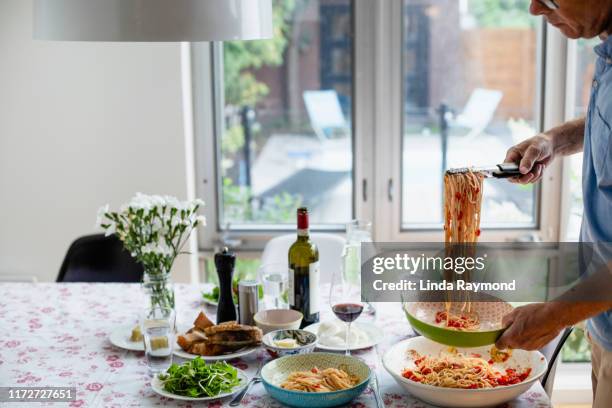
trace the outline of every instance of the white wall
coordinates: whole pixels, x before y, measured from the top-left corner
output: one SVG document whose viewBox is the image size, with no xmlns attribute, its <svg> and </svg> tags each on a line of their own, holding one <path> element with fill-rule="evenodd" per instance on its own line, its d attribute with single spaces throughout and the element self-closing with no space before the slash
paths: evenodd
<svg viewBox="0 0 612 408">
<path fill-rule="evenodd" d="M 93 233 L 97 207 L 106 203 L 116 206 L 127 200 L 137 191 L 186 196 L 184 143 L 182 126 L 180 44 L 68 43 L 32 41 L 31 36 L 31 2 L 27 0 L 1 0 L 0 5 L 0 275 L 15 274 L 35 277 L 44 281 L 54 281 L 64 255 L 71 241 L 82 234 Z M 177 265 L 175 280 L 188 279 L 188 262 L 184 260 Z"/>
</svg>

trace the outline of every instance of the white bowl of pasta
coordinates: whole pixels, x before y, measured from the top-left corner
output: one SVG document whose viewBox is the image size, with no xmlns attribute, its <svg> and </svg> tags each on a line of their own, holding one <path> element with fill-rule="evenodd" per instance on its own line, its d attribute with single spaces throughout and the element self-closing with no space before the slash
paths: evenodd
<svg viewBox="0 0 612 408">
<path fill-rule="evenodd" d="M 431 404 L 448 407 L 469 407 L 473 408 L 495 406 L 514 399 L 527 390 L 545 373 L 547 366 L 546 358 L 538 351 L 513 350 L 511 354 L 499 359 L 499 354 L 491 357 L 491 346 L 472 348 L 458 349 L 435 343 L 420 336 L 402 341 L 389 349 L 383 357 L 383 365 L 400 386 L 416 397 Z"/>
</svg>

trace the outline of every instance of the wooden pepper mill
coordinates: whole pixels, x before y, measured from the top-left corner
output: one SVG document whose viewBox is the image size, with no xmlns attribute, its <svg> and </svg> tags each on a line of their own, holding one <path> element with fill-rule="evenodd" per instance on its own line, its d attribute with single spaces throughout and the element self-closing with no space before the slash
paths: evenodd
<svg viewBox="0 0 612 408">
<path fill-rule="evenodd" d="M 233 297 L 233 276 L 236 258 L 234 253 L 230 252 L 228 248 L 224 247 L 222 252 L 215 254 L 215 264 L 218 277 L 220 291 L 217 312 L 217 324 L 224 322 L 237 320 L 237 315 L 236 308 Z"/>
</svg>

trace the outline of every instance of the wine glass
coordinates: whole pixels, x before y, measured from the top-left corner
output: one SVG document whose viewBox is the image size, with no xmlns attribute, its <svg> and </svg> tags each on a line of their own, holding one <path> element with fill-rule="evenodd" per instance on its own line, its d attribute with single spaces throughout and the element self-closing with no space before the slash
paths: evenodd
<svg viewBox="0 0 612 408">
<path fill-rule="evenodd" d="M 364 308 L 364 304 L 361 300 L 361 293 L 360 280 L 355 279 L 345 273 L 345 267 L 333 272 L 330 290 L 330 305 L 335 315 L 341 320 L 346 323 L 345 342 L 345 354 L 350 355 L 351 324 L 359 317 Z"/>
</svg>

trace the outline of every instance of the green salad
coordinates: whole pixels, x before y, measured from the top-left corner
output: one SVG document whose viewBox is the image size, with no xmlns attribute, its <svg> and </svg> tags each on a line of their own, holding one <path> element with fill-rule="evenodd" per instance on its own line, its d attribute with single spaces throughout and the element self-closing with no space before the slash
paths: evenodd
<svg viewBox="0 0 612 408">
<path fill-rule="evenodd" d="M 218 303 L 220 294 L 220 290 L 219 286 L 214 286 L 210 292 L 203 292 L 202 295 L 203 298 L 214 303 Z M 238 280 L 234 279 L 232 286 L 233 297 L 234 303 L 238 304 Z M 262 285 L 258 285 L 258 298 L 263 299 L 264 294 Z"/>
<path fill-rule="evenodd" d="M 239 378 L 237 369 L 233 367 L 224 361 L 208 364 L 198 356 L 196 358 L 181 365 L 173 364 L 169 367 L 166 373 L 159 374 L 158 377 L 163 383 L 164 390 L 173 394 L 195 398 L 208 397 L 213 397 L 222 394 L 232 392 L 235 387 L 241 385 L 241 379 Z"/>
</svg>

